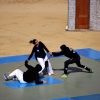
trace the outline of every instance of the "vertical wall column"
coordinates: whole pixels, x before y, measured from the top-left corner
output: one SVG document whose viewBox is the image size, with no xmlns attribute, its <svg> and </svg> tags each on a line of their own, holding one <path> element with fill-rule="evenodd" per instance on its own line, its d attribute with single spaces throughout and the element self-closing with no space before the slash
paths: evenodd
<svg viewBox="0 0 100 100">
<path fill-rule="evenodd" d="M 97 30 L 100 30 L 100 0 L 97 0 Z"/>
<path fill-rule="evenodd" d="M 96 0 L 90 0 L 90 29 L 92 30 L 96 30 L 97 28 L 97 16 L 96 18 L 97 14 L 96 7 L 97 3 L 96 5 Z"/>
<path fill-rule="evenodd" d="M 100 30 L 100 0 L 90 0 L 90 29 L 93 30 Z"/>
<path fill-rule="evenodd" d="M 76 11 L 75 13 L 76 9 L 75 11 L 76 7 L 75 4 L 76 6 L 76 0 L 68 0 L 68 30 L 75 30 L 75 21 L 76 13 L 75 15 Z"/>
</svg>

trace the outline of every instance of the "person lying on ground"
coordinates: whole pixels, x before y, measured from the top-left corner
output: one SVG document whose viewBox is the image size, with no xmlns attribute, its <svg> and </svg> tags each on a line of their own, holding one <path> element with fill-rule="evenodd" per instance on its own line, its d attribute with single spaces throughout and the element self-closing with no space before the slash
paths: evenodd
<svg viewBox="0 0 100 100">
<path fill-rule="evenodd" d="M 3 75 L 6 81 L 8 81 L 12 79 L 16 79 L 19 80 L 20 83 L 30 83 L 35 82 L 35 84 L 42 84 L 47 82 L 45 80 L 41 81 L 40 80 L 39 73 L 37 72 L 41 71 L 42 67 L 38 64 L 34 67 L 28 64 L 28 62 L 26 59 L 25 64 L 26 69 L 27 68 L 26 72 L 24 72 L 19 69 L 17 69 L 12 72 L 7 76 L 6 74 Z"/>
</svg>

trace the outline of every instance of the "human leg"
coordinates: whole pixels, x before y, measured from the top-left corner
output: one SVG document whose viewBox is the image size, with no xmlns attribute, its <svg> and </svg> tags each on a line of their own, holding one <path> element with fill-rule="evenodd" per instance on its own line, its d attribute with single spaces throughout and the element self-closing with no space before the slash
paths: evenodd
<svg viewBox="0 0 100 100">
<path fill-rule="evenodd" d="M 43 74 L 43 71 L 45 67 L 45 63 L 43 58 L 37 58 L 37 60 L 41 66 L 42 68 L 41 72 L 40 70 L 39 73 L 39 74 Z"/>
<path fill-rule="evenodd" d="M 76 63 L 77 66 L 87 70 L 88 72 L 93 73 L 93 70 L 84 65 L 81 64 L 80 60 L 77 62 Z"/>
<path fill-rule="evenodd" d="M 85 69 L 91 73 L 93 73 L 93 70 L 89 68 L 85 65 L 82 65 L 80 61 L 81 57 L 80 59 L 80 56 L 78 56 L 78 61 L 76 63 L 77 66 L 81 68 Z"/>
<path fill-rule="evenodd" d="M 47 56 L 46 55 L 44 61 L 48 63 L 47 65 L 49 65 L 47 67 L 48 75 L 54 75 L 54 74 L 51 63 L 50 62 Z M 56 74 L 55 73 L 55 75 L 56 75 Z"/>
<path fill-rule="evenodd" d="M 24 81 L 23 78 L 23 73 L 20 69 L 16 69 L 16 70 L 11 73 L 10 73 L 8 77 L 12 77 L 16 76 L 17 79 L 22 83 L 28 83 Z"/>
<path fill-rule="evenodd" d="M 79 59 L 77 56 L 76 58 L 70 59 L 65 61 L 64 64 L 64 75 L 61 76 L 63 77 L 67 77 L 68 72 L 67 74 L 69 64 L 71 64 L 76 63 Z"/>
</svg>

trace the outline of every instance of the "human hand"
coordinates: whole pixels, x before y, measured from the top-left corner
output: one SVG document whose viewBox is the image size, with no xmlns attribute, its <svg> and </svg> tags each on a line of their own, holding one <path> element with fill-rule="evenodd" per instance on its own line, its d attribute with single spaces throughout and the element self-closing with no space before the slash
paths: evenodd
<svg viewBox="0 0 100 100">
<path fill-rule="evenodd" d="M 71 61 L 73 58 L 70 58 Z"/>
<path fill-rule="evenodd" d="M 52 52 L 49 52 L 50 55 L 53 56 Z"/>
<path fill-rule="evenodd" d="M 43 80 L 43 83 L 46 84 L 46 82 L 47 81 Z"/>
</svg>

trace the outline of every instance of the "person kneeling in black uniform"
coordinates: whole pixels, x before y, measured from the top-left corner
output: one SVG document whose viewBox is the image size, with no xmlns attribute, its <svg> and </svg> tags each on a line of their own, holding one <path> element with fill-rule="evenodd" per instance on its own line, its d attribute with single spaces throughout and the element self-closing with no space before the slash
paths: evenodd
<svg viewBox="0 0 100 100">
<path fill-rule="evenodd" d="M 79 54 L 71 48 L 70 48 L 65 45 L 61 45 L 60 47 L 61 51 L 57 53 L 56 52 L 52 52 L 52 55 L 55 56 L 59 56 L 64 55 L 70 59 L 64 62 L 64 75 L 61 76 L 63 77 L 67 77 L 68 72 L 67 74 L 67 72 L 69 63 L 70 64 L 76 63 L 77 66 L 85 69 L 91 73 L 93 73 L 93 70 L 84 65 L 81 64 L 80 59 L 81 59 Z"/>
<path fill-rule="evenodd" d="M 35 84 L 42 84 L 47 82 L 45 80 L 41 81 L 40 82 L 40 78 L 38 72 L 41 71 L 42 67 L 38 64 L 34 67 L 33 67 L 30 65 L 28 65 L 28 61 L 26 59 L 25 64 L 26 69 L 27 67 L 27 71 L 25 72 L 23 72 L 19 69 L 17 69 L 10 73 L 8 76 L 5 74 L 4 75 L 5 80 L 7 81 L 13 78 L 14 77 L 16 77 L 20 82 L 21 83 L 30 83 L 35 82 Z"/>
</svg>

